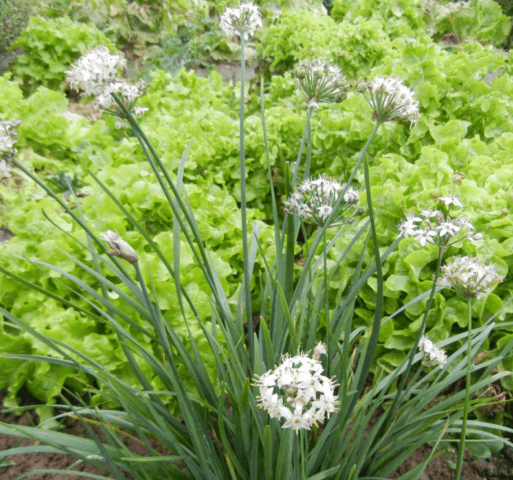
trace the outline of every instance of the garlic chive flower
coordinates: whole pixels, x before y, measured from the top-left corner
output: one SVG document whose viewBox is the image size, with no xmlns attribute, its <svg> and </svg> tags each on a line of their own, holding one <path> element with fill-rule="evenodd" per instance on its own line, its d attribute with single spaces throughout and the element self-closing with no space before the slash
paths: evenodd
<svg viewBox="0 0 513 480">
<path fill-rule="evenodd" d="M 327 353 L 326 345 L 324 343 L 320 342 L 314 347 L 314 351 L 312 356 L 315 360 L 319 361 L 320 357 L 321 353 L 322 354 L 326 355 Z"/>
<path fill-rule="evenodd" d="M 409 121 L 411 126 L 418 121 L 419 113 L 419 102 L 414 99 L 415 92 L 412 91 L 402 83 L 400 79 L 376 77 L 373 81 L 359 85 L 359 89 L 363 94 L 373 110 L 373 119 L 382 123 L 401 120 L 406 122 Z"/>
<path fill-rule="evenodd" d="M 316 59 L 315 61 L 307 61 L 299 65 L 296 69 L 297 82 L 306 98 L 304 105 L 314 109 L 319 107 L 319 103 L 338 103 L 345 99 L 349 86 L 348 81 L 339 68 L 335 66 Z"/>
<path fill-rule="evenodd" d="M 126 68 L 126 61 L 123 56 L 116 54 L 111 54 L 108 48 L 103 46 L 93 48 L 88 51 L 72 66 L 70 70 L 66 71 L 68 85 L 73 89 L 78 90 L 83 89 L 86 96 L 93 95 L 97 95 L 103 91 L 104 85 L 109 84 L 117 80 L 118 71 Z"/>
<path fill-rule="evenodd" d="M 435 209 L 426 209 L 421 212 L 419 218 L 410 213 L 406 215 L 406 219 L 398 224 L 398 228 L 400 232 L 399 236 L 403 234 L 406 239 L 413 235 L 420 242 L 421 246 L 431 243 L 437 245 L 442 248 L 446 248 L 451 245 L 466 238 L 472 241 L 480 240 L 483 236 L 478 233 L 474 233 L 474 225 L 465 217 L 457 217 L 453 218 L 449 215 Z M 439 197 L 437 200 L 444 203 L 447 206 L 454 205 L 458 207 L 462 206 L 461 201 L 454 195 L 447 197 Z"/>
<path fill-rule="evenodd" d="M 357 190 L 349 187 L 336 211 L 333 214 L 333 209 L 337 201 L 340 192 L 345 188 L 345 184 L 342 184 L 322 174 L 318 179 L 309 179 L 303 182 L 285 203 L 284 213 L 299 216 L 306 223 L 310 223 L 322 226 L 332 214 L 331 226 L 350 221 L 348 218 L 344 218 L 344 213 L 349 209 L 354 209 L 355 205 L 359 202 L 359 195 Z"/>
<path fill-rule="evenodd" d="M 101 236 L 101 240 L 105 241 L 113 251 L 107 251 L 108 255 L 122 258 L 133 264 L 138 263 L 138 257 L 134 249 L 125 241 L 120 237 L 117 231 L 108 230 L 106 233 Z"/>
<path fill-rule="evenodd" d="M 456 206 L 457 207 L 461 207 L 463 206 L 458 197 L 453 194 L 448 195 L 450 196 L 444 197 L 438 197 L 437 200 L 442 201 L 446 206 L 450 206 L 452 204 Z"/>
<path fill-rule="evenodd" d="M 323 368 L 320 362 L 314 358 L 309 358 L 307 354 L 303 353 L 294 357 L 283 356 L 281 365 L 257 377 L 253 385 L 259 387 L 258 406 L 267 411 L 272 418 L 282 419 L 286 420 L 281 428 L 292 428 L 297 434 L 300 429 L 310 430 L 311 427 L 323 422 L 325 417 L 329 418 L 331 413 L 337 412 L 339 402 L 335 393 L 335 385 L 333 380 L 322 375 Z"/>
<path fill-rule="evenodd" d="M 436 345 L 427 337 L 423 336 L 419 342 L 419 348 L 423 353 L 423 364 L 429 367 L 438 366 L 443 369 L 443 368 L 447 361 L 447 356 L 444 350 L 440 348 Z"/>
<path fill-rule="evenodd" d="M 8 161 L 13 159 L 14 155 L 17 151 L 14 147 L 17 140 L 18 134 L 16 129 L 22 122 L 18 120 L 12 121 L 0 120 L 0 159 Z"/>
<path fill-rule="evenodd" d="M 236 35 L 243 36 L 244 40 L 248 40 L 249 36 L 253 36 L 257 28 L 262 26 L 261 14 L 260 13 L 257 6 L 251 0 L 236 7 L 227 7 L 224 13 L 220 17 L 220 27 L 228 36 L 232 36 Z"/>
<path fill-rule="evenodd" d="M 0 179 L 12 177 L 11 173 L 9 173 L 13 170 L 9 163 L 5 160 L 1 160 L 0 163 Z"/>
<path fill-rule="evenodd" d="M 441 287 L 448 288 L 463 296 L 465 299 L 475 298 L 478 300 L 487 296 L 494 285 L 503 281 L 505 277 L 498 274 L 493 264 L 487 265 L 477 257 L 456 257 L 452 263 L 441 266 L 441 275 L 437 280 L 436 284 Z"/>
<path fill-rule="evenodd" d="M 87 97 L 93 95 L 97 101 L 96 109 L 125 120 L 126 116 L 121 108 L 115 101 L 111 94 L 118 94 L 127 109 L 137 116 L 141 116 L 148 108 L 135 107 L 136 100 L 144 93 L 145 83 L 141 80 L 134 84 L 117 76 L 120 71 L 126 71 L 126 60 L 120 55 L 110 53 L 107 47 L 101 46 L 90 50 L 75 63 L 67 72 L 67 82 L 69 87 L 77 91 L 83 90 L 83 95 Z"/>
<path fill-rule="evenodd" d="M 12 121 L 0 120 L 0 179 L 12 177 L 11 172 L 13 169 L 10 163 L 14 160 L 14 156 L 17 150 L 14 146 L 17 140 L 18 135 L 16 129 L 21 123 L 21 121 Z"/>
</svg>

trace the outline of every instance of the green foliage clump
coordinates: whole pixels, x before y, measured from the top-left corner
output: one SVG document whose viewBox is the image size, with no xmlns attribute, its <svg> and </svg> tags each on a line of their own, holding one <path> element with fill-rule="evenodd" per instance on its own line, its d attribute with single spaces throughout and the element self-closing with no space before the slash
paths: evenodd
<svg viewBox="0 0 513 480">
<path fill-rule="evenodd" d="M 457 41 L 476 40 L 483 43 L 490 43 L 495 46 L 499 47 L 506 41 L 507 37 L 511 30 L 511 19 L 502 13 L 500 6 L 492 0 L 482 0 L 476 2 L 439 5 L 435 2 L 428 2 L 435 14 L 436 25 L 434 28 L 433 38 L 438 41 L 448 34 L 455 36 Z"/>
<path fill-rule="evenodd" d="M 9 45 L 16 39 L 23 29 L 27 26 L 31 9 L 31 0 L 0 0 L 0 54 L 7 52 Z"/>
<path fill-rule="evenodd" d="M 495 0 L 500 6 L 502 10 L 503 14 L 509 17 L 513 17 L 513 1 L 509 0 Z M 510 50 L 513 44 L 513 25 L 508 35 L 502 46 L 505 50 Z"/>
<path fill-rule="evenodd" d="M 146 49 L 150 46 L 158 44 L 166 37 L 175 36 L 180 27 L 199 18 L 208 17 L 209 9 L 206 0 L 155 0 L 147 1 L 139 0 L 135 1 L 129 0 L 49 0 L 41 9 L 42 14 L 50 18 L 59 18 L 67 15 L 74 21 L 84 23 L 92 23 L 115 43 L 119 49 L 131 48 L 138 57 L 146 56 Z"/>
<path fill-rule="evenodd" d="M 349 22 L 337 23 L 330 17 L 306 10 L 283 12 L 276 21 L 258 34 L 259 42 L 257 49 L 259 57 L 267 63 L 270 72 L 281 73 L 291 69 L 297 64 L 305 60 L 320 59 L 338 65 L 348 78 L 357 78 L 366 75 L 369 70 L 380 62 L 382 58 L 394 54 L 391 43 L 381 24 L 373 20 L 365 20 L 361 19 L 357 22 Z"/>
<path fill-rule="evenodd" d="M 198 17 L 195 22 L 188 22 L 178 28 L 177 32 L 165 36 L 159 45 L 150 46 L 146 51 L 145 59 L 145 75 L 149 77 L 149 72 L 159 69 L 175 74 L 183 67 L 188 68 L 211 65 L 212 60 L 232 60 L 240 58 L 240 48 L 228 38 L 218 25 L 218 21 L 209 17 Z"/>
<path fill-rule="evenodd" d="M 392 39 L 406 35 L 412 37 L 424 31 L 425 27 L 422 8 L 423 0 L 334 0 L 331 15 L 335 20 L 356 21 L 360 21 L 364 19 L 377 21 Z"/>
<path fill-rule="evenodd" d="M 83 24 L 76 24 L 68 18 L 58 18 L 54 20 L 48 20 L 38 17 L 31 17 L 28 28 L 18 38 L 12 45 L 15 48 L 22 47 L 25 53 L 17 58 L 12 68 L 13 74 L 22 81 L 24 94 L 32 93 L 40 84 L 52 89 L 62 89 L 65 78 L 65 71 L 87 50 L 97 45 L 105 45 L 114 52 L 114 47 L 111 41 L 95 27 Z"/>
</svg>

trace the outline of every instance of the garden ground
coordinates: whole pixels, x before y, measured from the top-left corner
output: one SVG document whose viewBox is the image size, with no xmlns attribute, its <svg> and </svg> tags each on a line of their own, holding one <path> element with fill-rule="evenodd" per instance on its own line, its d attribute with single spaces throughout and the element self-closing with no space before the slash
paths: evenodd
<svg viewBox="0 0 513 480">
<path fill-rule="evenodd" d="M 507 446 L 489 459 L 480 459 L 473 457 L 467 450 L 461 477 L 466 480 L 504 480 L 513 479 L 513 449 Z M 15 480 L 22 474 L 40 469 L 65 469 L 77 462 L 74 458 L 61 454 L 32 453 L 10 457 L 10 464 L 0 465 L 0 479 L 5 480 Z M 420 480 L 452 480 L 454 476 L 454 471 L 450 464 L 455 465 L 457 452 L 442 454 L 428 465 Z M 428 444 L 417 451 L 389 478 L 396 479 L 419 464 L 432 451 Z M 14 425 L 32 425 L 37 423 L 37 417 L 34 413 L 26 412 L 19 416 L 12 413 L 6 414 L 0 414 L 0 421 Z M 78 420 L 68 417 L 63 422 L 61 432 L 74 435 L 86 437 L 84 428 Z M 35 441 L 25 440 L 19 444 L 20 439 L 0 434 L 0 451 L 19 446 L 34 445 Z M 57 476 L 53 473 L 30 475 L 30 480 L 68 480 L 77 477 L 72 474 Z M 128 436 L 123 439 L 125 444 L 130 450 L 144 455 L 146 449 L 140 446 L 138 442 Z M 102 475 L 102 470 L 87 464 L 81 464 L 73 467 L 73 471 L 87 472 Z M 20 393 L 21 405 L 33 405 L 39 402 L 25 391 Z M 154 448 L 163 454 L 167 454 L 155 441 Z M 6 389 L 0 392 L 0 402 L 5 397 Z"/>
</svg>

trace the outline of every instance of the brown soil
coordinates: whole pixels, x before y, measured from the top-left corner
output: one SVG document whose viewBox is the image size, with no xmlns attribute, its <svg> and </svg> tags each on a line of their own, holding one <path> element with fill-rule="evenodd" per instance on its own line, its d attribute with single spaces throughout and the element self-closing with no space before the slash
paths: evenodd
<svg viewBox="0 0 513 480">
<path fill-rule="evenodd" d="M 10 457 L 0 465 L 0 480 L 14 480 L 25 473 L 41 469 L 67 469 L 77 462 L 76 458 L 63 454 L 30 453 Z M 109 478 L 115 478 L 115 476 L 106 474 L 101 468 L 84 463 L 80 463 L 70 469 L 70 474 L 40 473 L 29 476 L 29 480 L 66 480 L 84 478 L 73 474 L 72 472 L 86 472 L 103 476 Z M 37 424 L 37 415 L 31 412 L 26 412 L 19 416 L 12 413 L 0 413 L 0 421 L 8 424 L 29 426 Z M 60 432 L 77 436 L 87 437 L 87 433 L 79 420 L 67 416 L 63 421 Z M 36 441 L 25 439 L 20 442 L 20 438 L 0 434 L 0 452 L 10 448 L 40 444 Z M 135 440 L 127 436 L 120 436 L 128 449 L 143 456 L 146 452 L 146 448 Z M 150 443 L 155 450 L 164 455 L 171 455 L 158 441 L 150 439 Z M 37 400 L 27 395 L 20 403 L 21 406 L 25 405 L 36 404 Z M 97 427 L 92 427 L 100 439 L 105 442 L 105 438 Z M 0 403 L 6 392 L 4 389 L 0 394 Z M 131 480 L 132 476 L 126 475 Z"/>
<path fill-rule="evenodd" d="M 486 460 L 475 458 L 467 449 L 465 452 L 461 476 L 461 480 L 506 480 L 513 479 L 513 448 L 506 447 L 491 458 Z M 419 480 L 454 480 L 454 470 L 450 465 L 455 466 L 457 458 L 457 451 L 452 451 L 442 455 L 429 463 Z M 412 454 L 406 463 L 399 467 L 395 473 L 388 478 L 392 479 L 396 479 L 419 464 L 430 454 L 431 450 L 429 446 L 425 445 Z"/>
<path fill-rule="evenodd" d="M 474 458 L 467 450 L 461 477 L 464 480 L 504 480 L 513 479 L 513 448 L 506 447 L 490 459 L 486 460 Z M 14 480 L 21 474 L 47 468 L 66 469 L 75 463 L 76 459 L 63 454 L 32 454 L 11 456 L 8 462 L 4 462 L 0 467 L 0 479 L 5 480 Z M 452 451 L 443 454 L 430 463 L 419 480 L 454 480 L 454 471 L 450 464 L 455 465 L 457 452 Z M 396 479 L 422 462 L 432 449 L 426 445 L 417 451 L 389 478 Z M 26 412 L 20 416 L 13 414 L 0 414 L 0 421 L 10 424 L 23 425 L 36 425 L 37 417 L 32 413 Z M 79 436 L 86 436 L 81 422 L 69 417 L 63 421 L 61 432 Z M 36 441 L 24 440 L 18 445 L 19 438 L 0 435 L 0 451 L 18 446 L 35 445 Z M 83 478 L 70 473 L 65 475 L 49 474 L 33 474 L 29 478 L 35 480 L 63 480 Z M 87 472 L 113 478 L 97 467 L 82 463 L 73 467 L 71 471 Z M 131 451 L 145 455 L 146 449 L 133 439 L 125 437 L 124 442 Z M 36 404 L 35 399 L 25 396 L 20 404 Z M 153 447 L 163 454 L 171 454 L 155 442 Z M 1 391 L 0 399 L 4 397 L 5 391 Z"/>
</svg>

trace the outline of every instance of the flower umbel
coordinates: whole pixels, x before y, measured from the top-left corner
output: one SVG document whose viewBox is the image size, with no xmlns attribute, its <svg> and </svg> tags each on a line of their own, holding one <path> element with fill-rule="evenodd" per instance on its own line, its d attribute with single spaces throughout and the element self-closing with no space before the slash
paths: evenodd
<svg viewBox="0 0 513 480">
<path fill-rule="evenodd" d="M 140 116 L 148 109 L 135 106 L 136 100 L 143 92 L 146 84 L 141 79 L 136 85 L 117 77 L 118 71 L 126 69 L 126 60 L 120 55 L 110 54 L 108 48 L 103 46 L 91 49 L 75 63 L 67 72 L 67 82 L 70 88 L 78 91 L 83 90 L 83 95 L 87 97 L 91 95 L 95 96 L 98 102 L 97 109 L 122 119 L 126 118 L 125 113 L 113 99 L 112 94 L 116 93 L 120 96 L 126 108 L 134 114 Z"/>
<path fill-rule="evenodd" d="M 436 282 L 439 286 L 453 290 L 467 299 L 474 298 L 478 300 L 487 296 L 494 285 L 503 281 L 505 277 L 498 274 L 493 264 L 487 265 L 477 257 L 466 257 L 456 257 L 451 264 L 447 264 L 441 267 L 441 275 Z"/>
<path fill-rule="evenodd" d="M 459 217 L 453 218 L 436 209 L 427 209 L 420 212 L 420 217 L 416 217 L 411 213 L 406 215 L 406 220 L 398 224 L 399 231 L 406 239 L 411 235 L 420 241 L 421 247 L 429 243 L 435 244 L 444 249 L 453 244 L 466 238 L 472 241 L 482 239 L 482 234 L 472 232 L 475 228 L 470 221 L 465 217 Z M 437 200 L 444 203 L 446 206 L 455 205 L 457 208 L 462 206 L 460 201 L 454 194 L 447 197 L 439 197 Z"/>
<path fill-rule="evenodd" d="M 14 146 L 17 140 L 18 134 L 16 129 L 22 122 L 18 120 L 12 121 L 0 120 L 0 158 L 6 161 L 10 161 L 14 156 L 17 150 Z"/>
<path fill-rule="evenodd" d="M 325 223 L 327 219 L 332 213 L 340 193 L 345 188 L 345 184 L 341 184 L 322 174 L 319 178 L 314 180 L 310 179 L 304 181 L 285 203 L 284 213 L 298 216 L 306 223 L 312 223 L 321 226 Z M 347 222 L 349 218 L 344 218 L 344 214 L 348 209 L 354 208 L 359 201 L 359 196 L 358 191 L 350 187 L 345 193 L 343 199 L 332 218 L 330 225 L 334 225 Z"/>
<path fill-rule="evenodd" d="M 248 40 L 249 36 L 253 36 L 257 28 L 262 26 L 261 16 L 257 5 L 250 1 L 242 4 L 238 7 L 227 7 L 224 13 L 220 17 L 220 27 L 228 36 L 232 36 L 236 35 L 243 36 L 244 40 Z"/>
<path fill-rule="evenodd" d="M 14 160 L 14 157 L 17 150 L 14 146 L 17 140 L 18 134 L 16 129 L 22 122 L 18 120 L 12 121 L 0 120 L 0 179 L 12 177 L 11 173 L 12 167 L 10 163 Z"/>
<path fill-rule="evenodd" d="M 424 364 L 429 367 L 434 366 L 438 366 L 442 369 L 447 361 L 447 356 L 444 350 L 440 348 L 436 345 L 427 337 L 423 336 L 419 342 L 419 348 L 423 353 L 424 356 L 423 361 Z"/>
<path fill-rule="evenodd" d="M 331 103 L 340 102 L 346 97 L 349 86 L 348 81 L 339 68 L 328 63 L 323 62 L 319 60 L 307 61 L 303 63 L 296 68 L 297 82 L 304 94 L 306 98 L 304 105 L 313 108 L 318 108 L 318 103 Z"/>
<path fill-rule="evenodd" d="M 268 371 L 256 379 L 254 386 L 259 386 L 260 394 L 257 398 L 260 403 L 259 407 L 265 409 L 272 418 L 286 418 L 282 428 L 293 428 L 297 434 L 300 429 L 310 429 L 312 425 L 322 424 L 326 415 L 328 419 L 330 414 L 338 411 L 337 406 L 339 402 L 334 392 L 335 386 L 332 380 L 322 375 L 323 368 L 320 362 L 314 358 L 310 358 L 304 353 L 294 357 L 282 356 L 283 363 L 274 369 Z"/>
<path fill-rule="evenodd" d="M 12 177 L 11 173 L 12 168 L 9 163 L 5 160 L 1 160 L 0 163 L 0 179 Z"/>
<path fill-rule="evenodd" d="M 415 92 L 412 91 L 402 83 L 400 79 L 377 77 L 372 81 L 367 83 L 360 84 L 359 89 L 364 95 L 367 101 L 373 110 L 373 119 L 382 123 L 400 120 L 410 122 L 410 127 L 418 121 L 419 113 L 419 102 L 414 99 Z"/>
<path fill-rule="evenodd" d="M 108 255 L 122 258 L 133 264 L 138 263 L 138 257 L 135 251 L 127 242 L 122 239 L 116 231 L 109 230 L 101 236 L 101 240 L 105 241 L 113 251 L 107 251 Z"/>
</svg>

